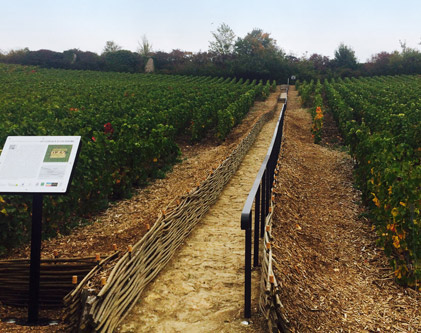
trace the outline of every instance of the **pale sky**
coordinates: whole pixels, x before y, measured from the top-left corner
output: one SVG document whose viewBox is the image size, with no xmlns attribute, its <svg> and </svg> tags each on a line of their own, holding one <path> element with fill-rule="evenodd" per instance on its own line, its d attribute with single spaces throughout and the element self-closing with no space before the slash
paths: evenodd
<svg viewBox="0 0 421 333">
<path fill-rule="evenodd" d="M 60 52 L 71 48 L 101 53 L 107 40 L 112 40 L 124 49 L 135 51 L 144 34 L 152 44 L 153 50 L 169 52 L 173 49 L 196 52 L 208 50 L 209 42 L 212 38 L 211 31 L 215 31 L 221 23 L 227 23 L 238 37 L 243 37 L 254 28 L 260 28 L 271 35 L 285 52 L 299 57 L 306 53 L 317 53 L 333 58 L 335 49 L 343 42 L 354 50 L 358 59 L 363 62 L 378 52 L 400 50 L 400 40 L 406 42 L 407 46 L 421 50 L 421 0 L 312 0 L 285 1 L 263 0 L 259 1 L 241 0 L 215 0 L 211 1 L 189 0 L 115 0 L 0 0 L 0 50 L 4 52 L 27 47 L 31 50 L 46 49 Z"/>
</svg>

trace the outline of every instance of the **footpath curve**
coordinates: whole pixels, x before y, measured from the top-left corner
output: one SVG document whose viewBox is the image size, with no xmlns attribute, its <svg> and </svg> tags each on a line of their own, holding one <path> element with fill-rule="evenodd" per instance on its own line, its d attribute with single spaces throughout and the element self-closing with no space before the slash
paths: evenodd
<svg viewBox="0 0 421 333">
<path fill-rule="evenodd" d="M 252 147 L 244 158 L 237 172 L 226 186 L 218 200 L 186 240 L 177 253 L 154 281 L 147 287 L 138 303 L 133 309 L 122 325 L 117 330 L 121 332 L 266 332 L 266 324 L 257 312 L 259 275 L 257 271 L 253 273 L 253 305 L 252 322 L 248 325 L 243 325 L 244 291 L 244 233 L 240 228 L 240 217 L 242 208 L 270 144 L 282 104 L 278 104 L 274 117 L 265 124 Z"/>
</svg>

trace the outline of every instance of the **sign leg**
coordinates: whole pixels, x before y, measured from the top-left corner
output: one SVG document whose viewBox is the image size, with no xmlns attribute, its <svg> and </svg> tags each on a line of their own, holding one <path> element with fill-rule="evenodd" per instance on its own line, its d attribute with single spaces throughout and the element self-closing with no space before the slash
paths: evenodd
<svg viewBox="0 0 421 333">
<path fill-rule="evenodd" d="M 32 219 L 31 242 L 30 280 L 29 283 L 29 293 L 28 316 L 28 324 L 35 324 L 38 322 L 39 304 L 40 275 L 41 247 L 42 219 L 42 214 L 43 194 L 33 194 Z"/>
</svg>

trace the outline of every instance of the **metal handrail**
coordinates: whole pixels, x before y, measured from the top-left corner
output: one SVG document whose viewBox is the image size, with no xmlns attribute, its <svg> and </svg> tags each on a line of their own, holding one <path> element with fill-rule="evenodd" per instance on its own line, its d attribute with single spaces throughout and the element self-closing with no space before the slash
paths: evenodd
<svg viewBox="0 0 421 333">
<path fill-rule="evenodd" d="M 254 236 L 254 257 L 253 264 L 256 268 L 259 264 L 259 235 L 263 238 L 266 216 L 268 215 L 275 170 L 282 140 L 284 117 L 287 104 L 287 98 L 284 103 L 267 153 L 257 175 L 251 190 L 247 198 L 241 214 L 241 229 L 245 231 L 245 291 L 244 318 L 251 318 L 251 272 L 252 268 L 251 264 L 252 252 L 252 234 L 253 230 L 252 223 L 252 211 L 253 203 L 255 203 Z M 288 92 L 288 87 L 285 91 Z"/>
</svg>

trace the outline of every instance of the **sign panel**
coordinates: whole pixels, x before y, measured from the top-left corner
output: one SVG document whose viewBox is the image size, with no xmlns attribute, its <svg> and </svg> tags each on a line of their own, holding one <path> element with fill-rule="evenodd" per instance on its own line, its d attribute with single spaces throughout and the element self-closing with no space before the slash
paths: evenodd
<svg viewBox="0 0 421 333">
<path fill-rule="evenodd" d="M 71 177 L 75 161 L 78 154 L 81 136 L 9 136 L 6 141 L 0 156 L 0 193 L 38 193 L 53 194 L 66 193 Z"/>
</svg>

